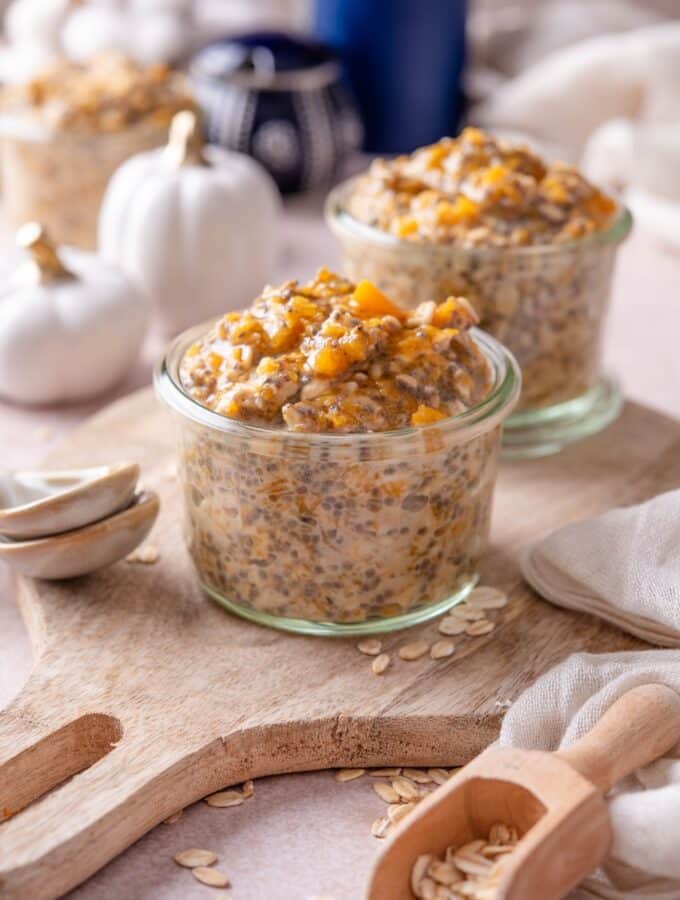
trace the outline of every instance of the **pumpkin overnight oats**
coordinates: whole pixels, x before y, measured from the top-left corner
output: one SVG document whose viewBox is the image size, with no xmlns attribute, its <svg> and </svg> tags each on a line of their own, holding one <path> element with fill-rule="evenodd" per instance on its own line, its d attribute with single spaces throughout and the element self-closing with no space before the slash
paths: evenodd
<svg viewBox="0 0 680 900">
<path fill-rule="evenodd" d="M 42 221 L 58 243 L 74 244 L 87 249 L 95 249 L 99 208 L 108 180 L 119 165 L 130 156 L 165 144 L 171 119 L 178 110 L 196 108 L 182 77 L 163 64 L 142 66 L 118 53 L 105 53 L 83 66 L 62 59 L 27 82 L 6 88 L 2 94 L 3 182 L 5 210 L 14 228 L 28 221 Z"/>
<path fill-rule="evenodd" d="M 458 138 L 445 138 L 408 156 L 374 161 L 367 172 L 335 188 L 327 202 L 327 219 L 342 245 L 344 272 L 353 279 L 368 278 L 402 305 L 415 305 L 426 299 L 441 300 L 450 295 L 464 294 L 477 310 L 482 327 L 512 350 L 522 369 L 523 387 L 517 413 L 511 418 L 505 435 L 512 437 L 518 425 L 519 443 L 546 439 L 534 427 L 556 422 L 563 433 L 553 435 L 557 445 L 598 429 L 617 413 L 620 404 L 601 379 L 602 340 L 616 250 L 631 228 L 630 213 L 588 181 L 571 165 L 546 162 L 525 147 L 493 138 L 474 128 L 465 128 Z"/>
<path fill-rule="evenodd" d="M 437 614 L 464 597 L 476 581 L 479 561 L 486 545 L 502 423 L 518 398 L 520 377 L 512 356 L 492 338 L 474 328 L 477 316 L 463 297 L 451 297 L 438 304 L 428 301 L 407 312 L 367 281 L 355 284 L 322 268 L 307 285 L 293 281 L 267 289 L 244 312 L 227 314 L 211 326 L 201 326 L 177 338 L 155 376 L 158 393 L 176 415 L 188 543 L 201 583 L 213 597 L 241 615 L 281 628 L 318 633 L 390 630 Z"/>
</svg>

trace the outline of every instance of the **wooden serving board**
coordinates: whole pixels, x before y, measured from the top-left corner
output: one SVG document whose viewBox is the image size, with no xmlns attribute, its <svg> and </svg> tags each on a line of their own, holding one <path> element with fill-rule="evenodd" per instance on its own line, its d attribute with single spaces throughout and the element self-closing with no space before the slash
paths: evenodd
<svg viewBox="0 0 680 900">
<path fill-rule="evenodd" d="M 224 786 L 267 774 L 352 765 L 416 764 L 449 765 L 466 762 L 497 736 L 504 701 L 511 700 L 542 672 L 572 652 L 631 649 L 645 645 L 589 617 L 561 611 L 541 602 L 521 582 L 515 559 L 518 548 L 555 527 L 614 506 L 638 501 L 680 484 L 680 424 L 629 403 L 621 419 L 602 434 L 551 458 L 503 465 L 496 503 L 493 538 L 484 581 L 508 589 L 512 598 L 493 635 L 462 641 L 459 653 L 444 661 L 397 662 L 383 677 L 374 676 L 352 640 L 297 637 L 262 628 L 230 616 L 199 592 L 182 540 L 179 490 L 172 475 L 173 437 L 171 422 L 147 389 L 117 402 L 85 424 L 48 460 L 49 464 L 75 466 L 129 459 L 141 462 L 144 484 L 161 492 L 162 510 L 152 538 L 162 558 L 152 567 L 123 562 L 99 574 L 63 583 L 21 581 L 17 593 L 35 649 L 36 663 L 24 691 L 0 717 L 0 811 L 7 820 L 0 827 L 0 896 L 14 900 L 55 898 L 78 884 L 171 813 Z M 409 631 L 435 639 L 436 623 Z M 404 641 L 403 634 L 384 638 L 389 651 Z"/>
</svg>

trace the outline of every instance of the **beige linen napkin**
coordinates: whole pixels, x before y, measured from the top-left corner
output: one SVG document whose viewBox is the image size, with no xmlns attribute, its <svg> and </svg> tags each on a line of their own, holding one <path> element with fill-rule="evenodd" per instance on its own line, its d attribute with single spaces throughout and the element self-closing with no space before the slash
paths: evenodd
<svg viewBox="0 0 680 900">
<path fill-rule="evenodd" d="M 610 511 L 596 518 L 564 527 L 529 548 L 522 559 L 522 571 L 529 583 L 544 597 L 557 605 L 594 614 L 648 641 L 667 647 L 680 647 L 680 489 L 660 495 L 640 505 Z M 634 686 L 652 682 L 664 683 L 680 693 L 680 649 L 594 655 L 577 653 L 544 675 L 519 697 L 504 718 L 500 743 L 550 751 L 568 746 L 586 733 L 617 698 Z M 671 755 L 637 772 L 612 792 L 610 804 L 614 841 L 607 863 L 578 889 L 573 898 L 680 900 L 680 744 Z"/>
<path fill-rule="evenodd" d="M 575 523 L 560 529 L 528 549 L 521 560 L 523 576 L 538 593 L 556 605 L 591 613 L 649 642 L 665 647 L 680 647 L 680 489 L 665 493 L 637 506 L 615 509 L 588 521 Z"/>
<path fill-rule="evenodd" d="M 615 836 L 610 855 L 604 867 L 584 882 L 573 896 L 574 900 L 605 898 L 611 900 L 680 900 L 680 748 L 679 744 L 671 756 L 642 769 L 627 779 L 612 794 L 609 807 Z M 632 687 L 651 682 L 665 683 L 680 694 L 680 650 L 650 650 L 646 651 L 597 655 L 575 654 L 540 678 L 520 696 L 505 716 L 500 737 L 501 744 L 550 751 L 569 746 L 588 731 L 615 700 Z"/>
</svg>

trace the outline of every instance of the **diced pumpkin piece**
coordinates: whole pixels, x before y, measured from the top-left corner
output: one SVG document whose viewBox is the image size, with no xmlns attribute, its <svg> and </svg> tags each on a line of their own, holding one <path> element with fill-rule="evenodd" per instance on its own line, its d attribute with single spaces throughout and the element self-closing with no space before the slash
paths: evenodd
<svg viewBox="0 0 680 900">
<path fill-rule="evenodd" d="M 407 237 L 418 230 L 418 224 L 416 218 L 404 216 L 396 220 L 394 228 L 395 234 L 399 237 Z"/>
<path fill-rule="evenodd" d="M 273 357 L 265 356 L 260 361 L 256 370 L 258 375 L 265 375 L 273 374 L 279 370 L 279 364 Z"/>
<path fill-rule="evenodd" d="M 210 352 L 208 355 L 208 363 L 210 368 L 213 372 L 217 372 L 220 368 L 224 360 L 222 356 L 214 352 Z"/>
<path fill-rule="evenodd" d="M 411 415 L 411 424 L 418 427 L 428 425 L 446 418 L 446 414 L 439 410 L 421 403 Z"/>
<path fill-rule="evenodd" d="M 368 318 L 374 316 L 380 316 L 391 315 L 400 320 L 406 320 L 407 313 L 394 303 L 369 280 L 362 280 L 357 284 L 350 301 L 350 305 L 353 311 L 362 318 Z"/>
<path fill-rule="evenodd" d="M 479 211 L 479 205 L 464 195 L 459 194 L 453 202 L 444 201 L 439 203 L 437 207 L 437 223 L 441 225 L 455 225 L 461 222 L 470 220 L 476 217 Z"/>
<path fill-rule="evenodd" d="M 340 348 L 329 346 L 325 346 L 314 353 L 310 359 L 311 367 L 316 374 L 328 377 L 333 377 L 338 375 L 345 371 L 350 365 L 350 359 Z"/>
</svg>

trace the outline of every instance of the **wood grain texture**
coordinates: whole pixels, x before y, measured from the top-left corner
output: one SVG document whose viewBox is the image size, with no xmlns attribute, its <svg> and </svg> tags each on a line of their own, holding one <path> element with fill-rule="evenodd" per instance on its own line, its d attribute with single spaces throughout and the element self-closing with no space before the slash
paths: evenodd
<svg viewBox="0 0 680 900">
<path fill-rule="evenodd" d="M 498 701 L 511 700 L 542 672 L 572 652 L 639 648 L 645 645 L 590 617 L 556 610 L 536 598 L 520 581 L 516 551 L 530 540 L 566 522 L 647 497 L 680 484 L 680 425 L 651 411 L 629 403 L 622 418 L 606 432 L 555 457 L 503 466 L 484 581 L 508 589 L 512 598 L 495 633 L 466 643 L 465 649 L 447 660 L 399 663 L 384 676 L 375 678 L 351 641 L 298 637 L 271 631 L 231 617 L 203 596 L 197 587 L 182 540 L 179 491 L 169 472 L 174 451 L 171 423 L 148 389 L 119 401 L 79 428 L 49 460 L 49 464 L 74 466 L 132 459 L 142 464 L 143 485 L 162 494 L 162 510 L 151 539 L 161 549 L 161 561 L 152 567 L 121 563 L 99 574 L 65 583 L 21 582 L 18 596 L 35 648 L 37 662 L 25 689 L 0 718 L 0 808 L 7 816 L 41 797 L 0 826 L 0 896 L 14 900 L 53 898 L 75 886 L 172 812 L 221 787 L 264 774 L 349 765 L 465 763 L 497 736 L 501 712 Z M 434 640 L 435 623 L 408 631 Z M 392 634 L 384 640 L 389 651 L 404 639 Z"/>
</svg>

